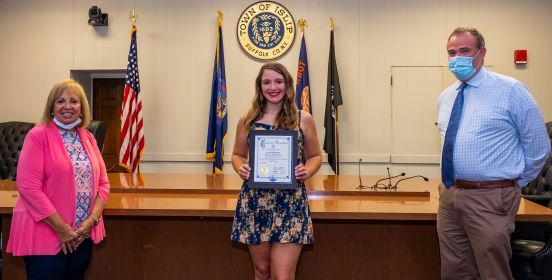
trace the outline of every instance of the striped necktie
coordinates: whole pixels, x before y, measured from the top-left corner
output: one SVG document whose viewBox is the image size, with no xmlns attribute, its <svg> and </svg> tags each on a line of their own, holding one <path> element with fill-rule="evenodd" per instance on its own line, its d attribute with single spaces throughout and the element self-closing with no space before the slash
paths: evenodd
<svg viewBox="0 0 552 280">
<path fill-rule="evenodd" d="M 442 181 L 446 188 L 450 188 L 454 183 L 454 166 L 453 162 L 454 150 L 454 145 L 456 138 L 462 114 L 464 99 L 463 94 L 467 84 L 463 83 L 462 84 L 459 89 L 459 91 L 453 106 L 445 136 L 442 153 L 441 171 L 442 177 Z"/>
</svg>

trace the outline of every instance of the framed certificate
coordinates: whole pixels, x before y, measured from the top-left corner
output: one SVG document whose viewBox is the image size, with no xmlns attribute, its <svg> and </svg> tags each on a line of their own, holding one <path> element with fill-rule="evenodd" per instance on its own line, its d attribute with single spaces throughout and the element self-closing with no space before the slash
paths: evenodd
<svg viewBox="0 0 552 280">
<path fill-rule="evenodd" d="M 293 130 L 251 130 L 249 136 L 249 164 L 251 168 L 251 174 L 248 183 L 251 188 L 293 189 L 297 187 L 295 175 L 295 168 L 297 160 L 297 132 Z"/>
</svg>

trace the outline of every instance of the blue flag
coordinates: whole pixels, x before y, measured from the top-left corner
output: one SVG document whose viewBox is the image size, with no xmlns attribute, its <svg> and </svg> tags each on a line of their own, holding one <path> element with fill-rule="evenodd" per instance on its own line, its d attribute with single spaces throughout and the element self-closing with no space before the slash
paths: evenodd
<svg viewBox="0 0 552 280">
<path fill-rule="evenodd" d="M 224 152 L 223 144 L 227 134 L 228 119 L 227 118 L 227 97 L 225 75 L 225 73 L 222 28 L 220 24 L 219 24 L 217 36 L 217 44 L 214 63 L 213 77 L 210 108 L 208 129 L 208 133 L 206 153 L 206 158 L 213 161 L 213 173 L 222 173 Z"/>
<path fill-rule="evenodd" d="M 308 64 L 306 46 L 304 34 L 302 38 L 298 66 L 298 70 L 296 84 L 296 103 L 299 110 L 303 110 L 308 112 L 312 114 L 310 88 L 308 68 Z"/>
</svg>

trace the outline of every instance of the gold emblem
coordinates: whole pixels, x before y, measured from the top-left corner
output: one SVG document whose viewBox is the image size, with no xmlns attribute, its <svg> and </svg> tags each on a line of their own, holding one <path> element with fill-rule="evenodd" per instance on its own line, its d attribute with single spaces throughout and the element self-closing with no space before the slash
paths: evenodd
<svg viewBox="0 0 552 280">
<path fill-rule="evenodd" d="M 261 173 L 264 174 L 268 174 L 269 170 L 269 168 L 267 167 L 261 167 L 260 170 Z"/>
<path fill-rule="evenodd" d="M 262 60 L 271 60 L 279 58 L 290 50 L 295 38 L 296 29 L 294 20 L 290 12 L 283 6 L 278 3 L 270 1 L 261 1 L 253 4 L 245 9 L 239 18 L 237 25 L 237 34 L 238 40 L 244 52 L 255 59 Z"/>
</svg>

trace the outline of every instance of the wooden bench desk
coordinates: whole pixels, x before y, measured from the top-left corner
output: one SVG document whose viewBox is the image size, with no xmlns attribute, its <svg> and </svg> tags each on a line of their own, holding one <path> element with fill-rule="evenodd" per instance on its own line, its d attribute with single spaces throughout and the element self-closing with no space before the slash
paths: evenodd
<svg viewBox="0 0 552 280">
<path fill-rule="evenodd" d="M 230 241 L 231 226 L 237 198 L 242 182 L 238 175 L 184 174 L 109 174 L 111 193 L 104 215 L 108 237 L 99 246 L 95 246 L 93 258 L 88 273 L 89 279 L 253 279 L 253 273 L 246 247 Z M 355 189 L 359 185 L 358 176 L 333 176 L 317 175 L 306 182 L 314 226 L 315 245 L 304 247 L 297 273 L 299 279 L 439 279 L 439 252 L 435 223 L 438 204 L 438 180 L 430 179 L 428 183 L 419 178 L 401 182 L 397 191 L 380 190 L 374 191 Z M 6 249 L 12 209 L 18 196 L 14 181 L 2 180 L 0 184 L 0 212 L 2 216 L 3 244 Z M 523 199 L 517 217 L 517 221 L 552 221 L 552 210 Z M 25 279 L 22 260 L 4 252 L 4 279 Z M 362 182 L 369 187 L 381 176 L 362 176 Z"/>
</svg>

